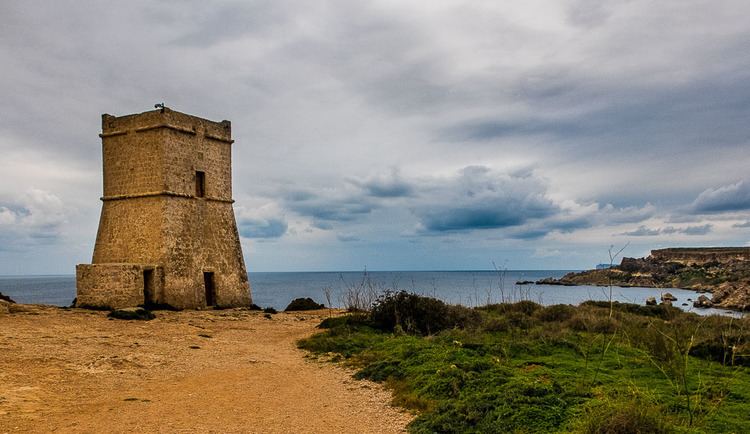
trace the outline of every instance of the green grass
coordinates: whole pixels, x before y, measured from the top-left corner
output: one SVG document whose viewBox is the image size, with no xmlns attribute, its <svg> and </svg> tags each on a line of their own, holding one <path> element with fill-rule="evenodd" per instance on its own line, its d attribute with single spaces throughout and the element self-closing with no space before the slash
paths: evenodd
<svg viewBox="0 0 750 434">
<path fill-rule="evenodd" d="M 750 333 L 748 320 L 700 317 L 657 307 L 650 309 L 619 304 L 610 319 L 608 307 L 590 303 L 577 307 L 540 307 L 524 302 L 513 305 L 496 305 L 476 309 L 482 320 L 464 328 L 447 329 L 431 336 L 409 335 L 399 326 L 384 331 L 363 315 L 325 320 L 326 331 L 299 342 L 300 347 L 317 354 L 334 354 L 334 358 L 357 368 L 357 377 L 385 383 L 394 392 L 394 403 L 419 412 L 409 428 L 414 433 L 451 432 L 500 433 L 517 432 L 750 432 L 750 370 L 746 366 Z M 734 359 L 725 357 L 734 345 Z M 703 343 L 703 352 L 693 351 Z"/>
</svg>

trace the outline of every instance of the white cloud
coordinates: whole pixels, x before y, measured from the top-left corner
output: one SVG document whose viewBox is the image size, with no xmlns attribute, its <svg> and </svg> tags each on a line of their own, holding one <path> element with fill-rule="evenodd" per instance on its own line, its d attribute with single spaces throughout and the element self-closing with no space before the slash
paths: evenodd
<svg viewBox="0 0 750 434">
<path fill-rule="evenodd" d="M 70 210 L 66 209 L 60 198 L 53 194 L 39 189 L 32 189 L 8 200 L 0 200 L 0 237 L 6 250 L 12 248 L 16 249 L 27 243 L 34 243 L 34 240 L 45 240 L 50 243 L 60 235 L 61 228 L 67 221 Z"/>
</svg>

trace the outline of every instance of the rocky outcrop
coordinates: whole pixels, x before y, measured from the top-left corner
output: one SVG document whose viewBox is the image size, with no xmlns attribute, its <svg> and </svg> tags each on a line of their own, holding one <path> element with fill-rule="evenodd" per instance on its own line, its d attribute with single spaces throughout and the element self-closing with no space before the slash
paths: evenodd
<svg viewBox="0 0 750 434">
<path fill-rule="evenodd" d="M 678 288 L 694 290 L 700 293 L 710 292 L 711 296 L 704 296 L 705 300 L 699 303 L 702 307 L 710 306 L 740 310 L 750 310 L 750 248 L 707 248 L 705 249 L 671 249 L 653 250 L 651 256 L 644 258 L 623 258 L 620 264 L 610 269 L 599 269 L 567 274 L 559 279 L 541 279 L 537 284 L 566 285 L 589 285 L 633 287 Z M 662 297 L 662 302 L 675 301 L 671 294 L 665 293 Z"/>
<path fill-rule="evenodd" d="M 309 298 L 299 298 L 292 300 L 285 310 L 286 312 L 293 311 L 303 311 L 323 309 L 325 308 L 325 306 L 316 302 L 312 299 L 308 297 Z"/>
<path fill-rule="evenodd" d="M 711 300 L 713 304 L 723 307 L 729 307 L 740 310 L 750 311 L 750 281 L 745 281 L 743 282 L 725 282 L 721 284 L 713 291 Z"/>
<path fill-rule="evenodd" d="M 21 312 L 25 312 L 27 309 L 27 305 L 19 304 L 15 303 L 13 300 L 8 297 L 3 297 L 5 298 L 0 298 L 0 315 L 5 314 L 11 314 Z"/>
<path fill-rule="evenodd" d="M 713 307 L 714 304 L 712 302 L 707 296 L 704 295 L 700 295 L 696 301 L 694 301 L 693 306 L 699 308 L 708 308 Z"/>
<path fill-rule="evenodd" d="M 750 261 L 750 247 L 715 247 L 711 248 L 672 248 L 653 250 L 651 252 L 651 258 L 661 262 L 673 262 L 685 264 L 694 264 L 701 265 L 711 263 L 717 263 L 721 264 L 736 261 Z"/>
<path fill-rule="evenodd" d="M 677 299 L 675 296 L 668 292 L 665 292 L 665 293 L 661 295 L 661 300 L 662 302 L 666 302 L 668 301 L 670 302 L 677 301 Z"/>
<path fill-rule="evenodd" d="M 0 300 L 10 303 L 16 303 L 15 301 L 8 296 L 5 295 L 0 292 Z"/>
</svg>

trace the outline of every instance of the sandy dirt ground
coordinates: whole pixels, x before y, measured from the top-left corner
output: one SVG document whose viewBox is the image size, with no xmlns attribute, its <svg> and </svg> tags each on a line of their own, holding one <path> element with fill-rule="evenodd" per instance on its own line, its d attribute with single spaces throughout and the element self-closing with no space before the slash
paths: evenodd
<svg viewBox="0 0 750 434">
<path fill-rule="evenodd" d="M 402 432 L 412 416 L 390 406 L 390 394 L 377 384 L 352 379 L 350 372 L 331 364 L 308 358 L 305 352 L 296 348 L 296 340 L 314 333 L 323 313 L 280 313 L 267 320 L 262 313 L 237 310 L 209 311 L 157 312 L 157 319 L 150 321 L 108 320 L 103 312 L 35 306 L 16 306 L 21 312 L 0 314 L 0 432 L 111 432 L 218 433 L 235 432 L 268 433 L 379 433 Z"/>
</svg>

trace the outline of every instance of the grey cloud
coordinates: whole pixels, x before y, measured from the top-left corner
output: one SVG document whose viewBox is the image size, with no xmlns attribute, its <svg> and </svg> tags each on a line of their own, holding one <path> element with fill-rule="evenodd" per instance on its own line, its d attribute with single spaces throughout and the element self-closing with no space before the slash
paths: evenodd
<svg viewBox="0 0 750 434">
<path fill-rule="evenodd" d="M 392 170 L 388 176 L 379 176 L 368 179 L 364 181 L 356 180 L 352 180 L 351 182 L 363 189 L 365 194 L 379 198 L 391 198 L 411 196 L 414 192 L 414 186 L 402 178 L 397 170 Z"/>
<path fill-rule="evenodd" d="M 288 226 L 287 222 L 285 220 L 278 218 L 270 218 L 266 219 L 256 218 L 243 218 L 238 221 L 238 228 L 240 235 L 246 238 L 255 238 L 259 239 L 278 238 L 282 236 L 287 232 Z"/>
<path fill-rule="evenodd" d="M 742 118 L 750 115 L 750 104 L 745 103 L 750 97 L 750 84 L 738 84 L 738 80 L 750 79 L 750 74 L 723 79 L 712 77 L 687 85 L 654 89 L 650 86 L 626 85 L 611 83 L 582 84 L 579 80 L 566 77 L 556 88 L 555 93 L 533 94 L 522 92 L 524 101 L 539 109 L 525 115 L 502 115 L 495 119 L 468 119 L 436 131 L 436 137 L 457 141 L 471 141 L 486 142 L 504 138 L 543 137 L 547 140 L 546 146 L 552 148 L 565 147 L 566 152 L 580 152 L 582 157 L 597 156 L 599 160 L 617 157 L 633 158 L 632 150 L 655 151 L 683 150 L 702 148 L 708 142 L 717 147 L 738 149 L 746 143 L 748 136 L 741 125 Z M 581 105 L 579 101 L 586 101 L 592 105 L 566 114 L 563 107 Z M 704 101 L 706 110 L 694 111 L 695 101 Z M 594 103 L 603 98 L 602 94 L 611 96 L 613 100 Z M 552 110 L 550 104 L 561 107 Z"/>
<path fill-rule="evenodd" d="M 710 188 L 702 192 L 693 202 L 690 208 L 694 213 L 716 213 L 736 211 L 741 211 L 750 209 L 750 181 L 742 180 L 736 183 L 715 188 Z"/>
<path fill-rule="evenodd" d="M 183 19 L 191 24 L 187 32 L 173 41 L 173 44 L 197 47 L 208 47 L 226 41 L 235 40 L 249 34 L 265 33 L 267 30 L 285 26 L 290 18 L 289 12 L 281 2 L 273 1 L 254 1 L 255 2 L 217 4 L 213 3 L 199 3 L 187 9 Z"/>
<path fill-rule="evenodd" d="M 302 216 L 311 217 L 313 227 L 325 230 L 333 229 L 335 223 L 350 223 L 366 219 L 374 210 L 395 210 L 407 207 L 418 222 L 418 232 L 425 235 L 486 230 L 508 229 L 507 234 L 510 238 L 527 239 L 540 238 L 551 232 L 569 233 L 587 227 L 644 221 L 656 212 L 652 204 L 619 208 L 612 205 L 591 204 L 569 209 L 549 198 L 547 182 L 532 169 L 525 168 L 508 171 L 498 171 L 485 166 L 467 166 L 452 176 L 412 178 L 400 177 L 398 170 L 392 170 L 389 176 L 378 176 L 363 180 L 351 179 L 335 188 L 320 189 L 317 194 L 307 190 L 293 190 L 284 194 L 286 208 Z"/>
<path fill-rule="evenodd" d="M 589 216 L 567 216 L 564 213 L 545 222 L 544 226 L 546 227 L 548 232 L 557 231 L 564 233 L 569 233 L 579 229 L 582 229 L 594 226 L 594 224 Z"/>
<path fill-rule="evenodd" d="M 663 228 L 651 228 L 641 225 L 635 230 L 622 233 L 621 235 L 641 237 L 646 236 L 652 236 L 676 234 L 693 235 L 704 235 L 712 231 L 713 226 L 710 224 L 704 224 L 706 225 L 689 226 L 682 228 L 676 228 L 672 226 L 668 226 Z"/>
<path fill-rule="evenodd" d="M 352 222 L 366 217 L 376 209 L 385 206 L 385 200 L 404 198 L 414 195 L 417 188 L 415 184 L 402 178 L 397 169 L 392 169 L 388 175 L 380 175 L 365 179 L 349 178 L 346 183 L 340 183 L 333 187 L 315 190 L 292 190 L 283 194 L 286 207 L 290 210 L 300 215 L 313 218 L 312 226 L 319 229 L 328 230 L 333 229 L 333 222 Z"/>
<path fill-rule="evenodd" d="M 536 240 L 542 238 L 548 234 L 549 234 L 550 230 L 543 228 L 539 228 L 535 229 L 531 228 L 529 229 L 525 229 L 514 231 L 512 231 L 507 235 L 511 238 L 523 240 Z"/>
<path fill-rule="evenodd" d="M 599 226 L 612 226 L 627 223 L 639 222 L 650 218 L 655 212 L 655 207 L 649 203 L 641 207 L 631 207 L 617 208 L 610 204 L 603 205 L 595 204 L 593 209 L 586 208 L 582 211 L 574 212 L 568 209 L 562 209 L 546 218 L 538 219 L 529 222 L 518 228 L 514 228 L 506 233 L 508 237 L 517 239 L 530 240 L 542 238 L 552 232 L 563 233 L 571 233 L 583 229 Z"/>
<path fill-rule="evenodd" d="M 627 232 L 622 233 L 622 235 L 633 236 L 655 236 L 661 234 L 661 230 L 657 228 L 658 229 L 652 229 L 642 225 L 635 230 Z"/>
<path fill-rule="evenodd" d="M 530 169 L 503 173 L 481 166 L 472 166 L 462 170 L 458 177 L 448 180 L 433 180 L 420 187 L 418 202 L 425 202 L 415 208 L 414 212 L 419 218 L 423 229 L 429 232 L 444 232 L 483 229 L 496 229 L 511 228 L 506 234 L 512 238 L 527 239 L 541 238 L 551 232 L 568 233 L 595 226 L 607 226 L 644 221 L 655 214 L 657 208 L 648 203 L 643 206 L 616 207 L 612 204 L 584 206 L 576 204 L 579 208 L 569 208 L 549 198 L 547 182 Z"/>
<path fill-rule="evenodd" d="M 337 234 L 337 239 L 342 242 L 350 242 L 361 241 L 361 239 L 357 236 L 353 234 L 349 233 L 341 233 Z"/>
<path fill-rule="evenodd" d="M 601 205 L 597 205 L 597 210 L 587 216 L 591 223 L 591 226 L 598 225 L 604 225 L 609 226 L 627 223 L 637 223 L 645 220 L 655 215 L 657 210 L 655 206 L 650 203 L 646 203 L 645 205 L 641 206 L 616 207 L 611 204 Z"/>
<path fill-rule="evenodd" d="M 559 211 L 559 207 L 546 196 L 546 187 L 539 179 L 527 177 L 518 177 L 494 172 L 489 168 L 481 166 L 472 166 L 463 169 L 454 179 L 434 180 L 433 185 L 425 186 L 423 195 L 429 192 L 431 201 L 415 206 L 414 211 L 425 231 L 432 232 L 445 232 L 504 228 L 520 225 L 532 219 L 538 219 L 551 216 Z"/>
<path fill-rule="evenodd" d="M 396 12 L 389 12 L 388 9 L 347 2 L 337 2 L 338 15 L 330 18 L 338 24 L 329 28 L 325 38 L 318 38 L 311 42 L 304 41 L 296 54 L 305 57 L 314 56 L 316 63 L 323 59 L 328 66 L 328 71 L 339 79 L 347 88 L 366 100 L 372 105 L 394 113 L 421 112 L 443 106 L 452 99 L 450 90 L 440 76 L 446 59 L 441 57 L 430 48 L 433 37 L 430 29 L 412 25 L 409 20 Z M 329 41 L 348 41 L 343 44 Z"/>
<path fill-rule="evenodd" d="M 312 226 L 318 229 L 325 230 L 329 230 L 333 229 L 333 225 L 331 223 L 326 221 L 315 220 L 312 222 Z"/>
<path fill-rule="evenodd" d="M 678 232 L 688 235 L 704 235 L 710 232 L 713 226 L 709 224 L 698 226 L 689 226 L 683 229 L 678 229 Z"/>
<path fill-rule="evenodd" d="M 694 223 L 703 220 L 701 216 L 689 213 L 681 213 L 686 211 L 682 209 L 670 214 L 669 214 L 666 220 L 667 223 Z"/>
<path fill-rule="evenodd" d="M 539 135 L 543 134 L 572 136 L 585 133 L 588 129 L 579 123 L 572 121 L 545 121 L 526 119 L 517 120 L 477 121 L 468 121 L 457 126 L 442 130 L 437 135 L 457 141 L 480 141 L 491 140 L 502 137 L 510 137 L 528 135 Z"/>
<path fill-rule="evenodd" d="M 597 1 L 599 0 L 579 0 L 573 2 L 568 8 L 567 13 L 568 21 L 575 25 L 587 28 L 600 26 L 603 25 L 612 13 L 612 3 Z"/>
<path fill-rule="evenodd" d="M 285 196 L 286 200 L 293 202 L 299 202 L 311 200 L 316 198 L 316 194 L 310 191 L 304 190 L 291 190 L 293 191 L 286 192 Z"/>
<path fill-rule="evenodd" d="M 326 230 L 331 222 L 351 222 L 368 214 L 377 206 L 369 202 L 366 197 L 360 196 L 354 193 L 341 193 L 334 190 L 328 192 L 332 195 L 329 196 L 324 193 L 320 194 L 316 194 L 309 192 L 295 192 L 287 196 L 286 207 L 299 215 L 311 217 L 317 222 L 315 226 Z"/>
<path fill-rule="evenodd" d="M 737 228 L 750 228 L 750 220 L 742 223 L 738 223 L 733 225 L 732 227 Z"/>
</svg>

